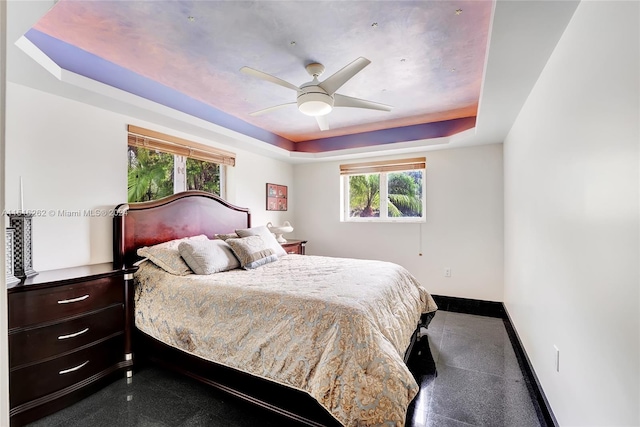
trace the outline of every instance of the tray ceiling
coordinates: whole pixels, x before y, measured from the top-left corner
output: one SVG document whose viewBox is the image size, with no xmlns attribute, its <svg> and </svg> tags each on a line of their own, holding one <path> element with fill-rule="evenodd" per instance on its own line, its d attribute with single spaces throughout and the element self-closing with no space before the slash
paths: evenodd
<svg viewBox="0 0 640 427">
<path fill-rule="evenodd" d="M 447 136 L 474 127 L 479 103 L 493 6 L 491 1 L 202 1 L 83 1 L 61 0 L 26 33 L 27 38 L 62 68 L 289 150 L 314 152 Z M 239 68 L 246 66 L 266 72 L 297 86 L 311 80 L 304 67 L 311 62 L 321 62 L 326 68 L 321 81 L 359 57 L 370 59 L 371 63 L 339 89 L 340 94 L 391 105 L 392 112 L 337 107 L 327 116 L 331 130 L 320 131 L 315 119 L 300 113 L 294 105 L 260 116 L 248 114 L 270 106 L 296 101 L 295 91 L 241 73 Z"/>
</svg>

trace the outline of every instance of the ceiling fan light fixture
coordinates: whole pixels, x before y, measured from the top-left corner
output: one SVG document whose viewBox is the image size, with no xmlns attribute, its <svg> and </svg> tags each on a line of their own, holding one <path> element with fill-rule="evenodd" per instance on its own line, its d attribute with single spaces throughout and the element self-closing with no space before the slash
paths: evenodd
<svg viewBox="0 0 640 427">
<path fill-rule="evenodd" d="M 304 93 L 299 96 L 297 102 L 299 111 L 308 116 L 320 116 L 325 115 L 331 112 L 333 108 L 333 98 L 325 93 L 314 93 Z"/>
<path fill-rule="evenodd" d="M 325 68 L 321 63 L 311 63 L 306 65 L 306 71 L 313 77 L 312 81 L 303 84 L 299 87 L 293 84 L 272 75 L 244 66 L 239 71 L 297 92 L 297 101 L 274 106 L 250 113 L 252 117 L 296 104 L 300 112 L 308 116 L 315 117 L 320 130 L 325 131 L 330 129 L 326 116 L 332 111 L 334 106 L 366 109 L 384 111 L 391 111 L 391 106 L 343 95 L 336 93 L 343 85 L 372 62 L 363 57 L 359 57 L 321 82 L 317 78 L 324 72 Z"/>
<path fill-rule="evenodd" d="M 324 102 L 322 101 L 307 101 L 299 106 L 299 110 L 304 114 L 310 116 L 320 116 L 328 114 L 332 111 L 332 107 Z"/>
</svg>

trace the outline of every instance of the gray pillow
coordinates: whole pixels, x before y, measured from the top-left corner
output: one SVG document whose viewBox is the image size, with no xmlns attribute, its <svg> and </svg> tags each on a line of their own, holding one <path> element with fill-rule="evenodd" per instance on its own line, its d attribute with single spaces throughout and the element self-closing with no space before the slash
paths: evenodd
<svg viewBox="0 0 640 427">
<path fill-rule="evenodd" d="M 239 268 L 240 264 L 229 245 L 221 240 L 205 240 L 201 241 L 191 241 L 181 242 L 178 247 L 179 253 L 187 264 L 195 274 L 206 275 Z"/>
<path fill-rule="evenodd" d="M 234 232 L 235 233 L 219 234 L 215 234 L 216 239 L 217 238 L 225 241 L 230 238 L 237 238 L 241 237 L 239 236 Z"/>
<path fill-rule="evenodd" d="M 245 269 L 253 269 L 271 262 L 277 261 L 278 257 L 269 246 L 268 248 L 262 236 L 255 235 L 242 238 L 232 238 L 225 240 L 229 245 L 240 262 L 241 267 Z"/>
<path fill-rule="evenodd" d="M 183 275 L 192 274 L 191 270 L 180 255 L 178 247 L 181 242 L 186 241 L 208 240 L 207 235 L 199 235 L 197 236 L 173 240 L 152 246 L 139 248 L 136 255 L 147 258 L 159 267 L 172 274 L 177 275 Z"/>
<path fill-rule="evenodd" d="M 253 236 L 257 235 L 262 237 L 264 241 L 268 248 L 271 248 L 278 257 L 286 256 L 288 254 L 285 250 L 277 241 L 273 233 L 270 232 L 266 226 L 251 227 L 253 228 L 235 230 L 237 235 L 242 238 L 243 237 Z"/>
</svg>

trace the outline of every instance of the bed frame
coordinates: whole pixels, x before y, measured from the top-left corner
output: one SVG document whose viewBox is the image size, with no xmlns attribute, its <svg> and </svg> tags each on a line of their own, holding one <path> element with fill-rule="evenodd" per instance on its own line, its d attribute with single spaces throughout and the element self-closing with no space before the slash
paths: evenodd
<svg viewBox="0 0 640 427">
<path fill-rule="evenodd" d="M 136 253 L 137 249 L 175 239 L 203 234 L 213 239 L 215 234 L 229 233 L 237 229 L 251 227 L 251 215 L 249 209 L 235 206 L 213 194 L 199 191 L 186 191 L 156 201 L 117 205 L 114 220 L 114 269 L 130 268 L 139 258 Z M 136 329 L 134 322 L 133 280 L 128 280 L 126 294 L 128 298 L 126 310 L 128 319 L 127 334 L 132 340 L 134 367 L 138 368 L 145 362 L 151 362 L 188 376 L 244 400 L 277 413 L 299 423 L 312 426 L 341 426 L 339 422 L 317 402 L 306 393 L 211 362 L 166 345 Z M 412 337 L 411 343 L 405 354 L 405 364 L 416 341 L 420 336 L 420 329 L 428 324 L 430 317 L 424 315 Z"/>
</svg>

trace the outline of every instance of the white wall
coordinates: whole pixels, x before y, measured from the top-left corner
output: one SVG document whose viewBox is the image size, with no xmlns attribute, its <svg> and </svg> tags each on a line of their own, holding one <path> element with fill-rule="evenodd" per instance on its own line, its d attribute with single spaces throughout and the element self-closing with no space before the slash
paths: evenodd
<svg viewBox="0 0 640 427">
<path fill-rule="evenodd" d="M 636 426 L 640 424 L 638 411 L 640 367 L 639 336 L 639 129 L 639 3 L 582 1 L 527 101 L 505 142 L 505 304 L 561 426 Z M 556 373 L 554 344 L 560 349 L 560 371 Z"/>
<path fill-rule="evenodd" d="M 294 233 L 298 238 L 308 239 L 307 254 L 377 259 L 395 262 L 404 266 L 434 294 L 495 301 L 503 301 L 503 263 L 502 144 L 411 154 L 405 157 L 425 156 L 427 160 L 426 185 L 426 224 L 381 223 L 340 223 L 340 188 L 339 167 L 340 161 L 296 165 L 294 169 L 296 188 L 292 198 L 296 203 Z M 451 267 L 452 277 L 444 278 L 445 267 Z"/>
<path fill-rule="evenodd" d="M 34 267 L 36 271 L 112 261 L 112 219 L 108 217 L 65 217 L 58 214 L 59 210 L 70 211 L 111 208 L 127 200 L 126 162 L 127 124 L 134 124 L 204 143 L 215 144 L 211 142 L 153 124 L 9 82 L 7 89 L 6 193 L 7 209 L 19 209 L 19 176 L 23 181 L 25 210 L 40 209 L 45 215 L 33 219 L 33 241 Z M 237 166 L 229 171 L 227 197 L 233 204 L 251 208 L 254 225 L 264 224 L 268 221 L 278 223 L 288 219 L 287 212 L 267 212 L 265 208 L 265 182 L 272 182 L 293 187 L 293 166 L 281 161 L 225 146 L 224 149 L 235 151 L 237 155 Z"/>
<path fill-rule="evenodd" d="M 282 224 L 285 220 L 292 221 L 293 213 L 298 205 L 295 199 L 288 200 L 288 211 L 266 211 L 266 183 L 272 183 L 288 186 L 288 191 L 295 191 L 296 185 L 294 178 L 293 165 L 282 161 L 252 153 L 247 151 L 235 150 L 237 154 L 237 160 L 235 168 L 227 168 L 228 174 L 227 199 L 238 206 L 251 208 L 251 220 L 253 226 L 264 225 L 270 222 L 275 225 Z"/>
<path fill-rule="evenodd" d="M 0 426 L 4 426 L 9 425 L 8 369 L 8 355 L 7 292 L 0 292 Z M 0 177 L 4 183 L 5 171 L 5 143 L 6 79 L 6 2 L 0 2 Z M 6 285 L 5 272 L 5 263 L 2 262 L 0 268 L 0 283 L 4 290 Z M 0 239 L 2 243 L 0 250 L 0 259 L 5 260 L 5 232 Z M 3 211 L 5 207 L 4 198 L 4 188 L 0 187 L 0 207 Z"/>
</svg>

